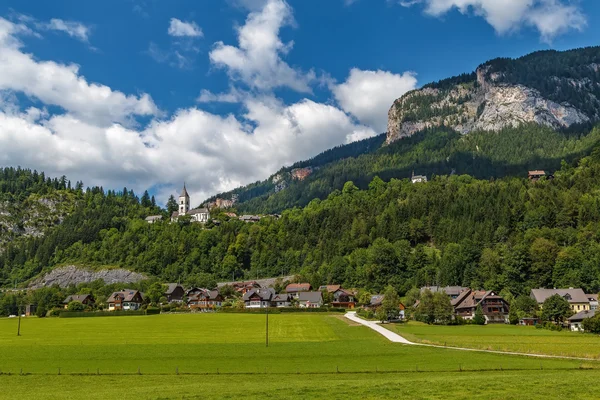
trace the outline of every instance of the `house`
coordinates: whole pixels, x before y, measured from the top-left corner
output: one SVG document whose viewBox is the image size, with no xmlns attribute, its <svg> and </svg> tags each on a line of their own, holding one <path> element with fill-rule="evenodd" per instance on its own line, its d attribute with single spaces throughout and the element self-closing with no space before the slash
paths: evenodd
<svg viewBox="0 0 600 400">
<path fill-rule="evenodd" d="M 477 291 L 468 289 L 460 293 L 459 296 L 452 300 L 451 303 L 455 310 L 455 314 L 465 319 L 470 320 L 474 317 L 477 307 L 481 306 L 486 322 L 487 323 L 508 323 L 509 305 L 505 300 L 494 291 Z"/>
<path fill-rule="evenodd" d="M 239 282 L 234 282 L 218 283 L 218 287 L 220 288 L 226 286 L 232 286 L 236 292 L 241 293 L 242 295 L 251 290 L 255 289 L 259 289 L 262 287 L 261 286 L 258 282 L 254 281 L 241 281 Z"/>
<path fill-rule="evenodd" d="M 376 312 L 379 307 L 382 306 L 383 302 L 385 296 L 382 294 L 378 294 L 376 295 L 372 295 L 371 298 L 370 303 L 367 305 L 363 306 L 363 308 L 367 309 L 373 312 Z M 404 304 L 400 303 L 399 303 L 398 307 L 399 311 L 399 318 L 404 320 L 405 316 L 405 308 Z"/>
<path fill-rule="evenodd" d="M 418 183 L 426 183 L 427 181 L 427 177 L 424 175 L 414 175 L 414 170 L 411 177 L 411 181 L 413 184 Z"/>
<path fill-rule="evenodd" d="M 202 311 L 214 310 L 215 309 L 222 306 L 222 303 L 224 299 L 222 295 L 216 290 L 201 289 L 199 293 L 195 293 L 188 297 L 187 306 L 192 309 L 198 309 Z"/>
<path fill-rule="evenodd" d="M 68 308 L 68 304 L 73 301 L 77 301 L 81 303 L 86 306 L 91 306 L 95 305 L 95 301 L 93 296 L 90 294 L 83 294 L 81 295 L 72 295 L 68 296 L 63 302 L 65 310 L 66 309 Z"/>
<path fill-rule="evenodd" d="M 109 311 L 126 310 L 139 310 L 143 302 L 143 298 L 141 292 L 131 289 L 124 289 L 117 292 L 113 292 L 107 299 L 108 309 Z"/>
<path fill-rule="evenodd" d="M 194 287 L 192 287 L 185 292 L 185 296 L 189 298 L 189 297 L 197 295 L 201 293 L 206 289 Z"/>
<path fill-rule="evenodd" d="M 581 288 L 557 289 L 541 289 L 532 289 L 530 295 L 538 304 L 541 308 L 545 300 L 553 295 L 557 294 L 566 299 L 571 307 L 572 311 L 576 313 L 580 311 L 590 310 L 590 301 L 588 297 Z"/>
<path fill-rule="evenodd" d="M 324 285 L 319 287 L 319 291 L 322 291 L 326 290 L 327 292 L 332 294 L 333 298 L 331 305 L 332 307 L 343 308 L 347 308 L 351 309 L 355 308 L 356 303 L 355 294 L 347 290 L 341 288 L 341 285 Z"/>
<path fill-rule="evenodd" d="M 290 307 L 291 305 L 291 296 L 288 294 L 276 294 L 271 300 L 271 307 Z"/>
<path fill-rule="evenodd" d="M 147 216 L 145 219 L 145 221 L 151 224 L 161 220 L 163 219 L 162 215 L 155 215 L 151 216 Z"/>
<path fill-rule="evenodd" d="M 530 317 L 524 317 L 520 319 L 519 320 L 519 325 L 526 326 L 535 326 L 540 323 L 541 323 L 541 319 L 540 318 Z"/>
<path fill-rule="evenodd" d="M 301 292 L 307 292 L 312 290 L 312 286 L 308 283 L 291 283 L 293 284 L 288 284 L 285 289 L 286 293 L 291 294 L 294 298 L 298 298 L 298 294 Z"/>
<path fill-rule="evenodd" d="M 318 291 L 314 292 L 303 291 L 298 293 L 298 304 L 300 308 L 320 308 L 323 304 L 322 293 Z"/>
<path fill-rule="evenodd" d="M 171 221 L 177 221 L 180 216 L 186 215 L 190 216 L 193 222 L 205 223 L 209 221 L 210 217 L 210 211 L 206 208 L 200 208 L 190 209 L 190 198 L 184 182 L 183 189 L 179 197 L 178 210 L 173 212 L 171 216 Z"/>
<path fill-rule="evenodd" d="M 167 289 L 164 294 L 167 299 L 168 303 L 177 302 L 182 302 L 184 297 L 185 291 L 181 285 L 177 283 L 168 283 L 167 285 Z"/>
<path fill-rule="evenodd" d="M 590 310 L 594 311 L 598 309 L 598 295 L 596 294 L 586 294 L 586 295 L 588 298 L 590 305 Z"/>
<path fill-rule="evenodd" d="M 434 293 L 438 292 L 442 292 L 448 295 L 452 299 L 457 299 L 458 295 L 468 289 L 470 288 L 459 286 L 448 286 L 444 287 L 436 286 L 426 286 L 419 289 L 422 294 L 426 289 Z"/>
<path fill-rule="evenodd" d="M 255 215 L 243 215 L 239 217 L 239 221 L 240 220 L 247 223 L 251 223 L 258 222 L 261 220 L 261 216 Z"/>
<path fill-rule="evenodd" d="M 545 177 L 547 176 L 545 171 L 541 170 L 535 170 L 531 171 L 528 171 L 528 179 L 533 182 L 536 182 L 543 177 Z"/>
<path fill-rule="evenodd" d="M 260 289 L 253 289 L 245 293 L 242 298 L 245 304 L 245 308 L 264 308 L 271 307 L 271 303 L 272 299 L 276 296 L 275 290 L 271 288 L 262 288 Z"/>
<path fill-rule="evenodd" d="M 585 310 L 580 312 L 568 318 L 569 327 L 571 331 L 584 331 L 583 326 L 583 320 L 594 317 L 596 315 L 596 311 L 589 310 Z"/>
</svg>

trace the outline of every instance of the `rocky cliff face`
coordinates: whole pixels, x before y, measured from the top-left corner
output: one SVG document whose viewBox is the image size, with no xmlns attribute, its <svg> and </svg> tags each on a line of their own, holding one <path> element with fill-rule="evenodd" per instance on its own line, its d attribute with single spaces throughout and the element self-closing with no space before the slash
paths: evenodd
<svg viewBox="0 0 600 400">
<path fill-rule="evenodd" d="M 46 274 L 36 279 L 30 283 L 29 288 L 34 289 L 56 285 L 62 287 L 66 287 L 70 285 L 77 285 L 83 283 L 90 283 L 99 279 L 103 280 L 105 284 L 120 283 L 133 283 L 147 278 L 144 275 L 123 269 L 110 269 L 97 271 L 93 271 L 88 269 L 75 266 L 67 266 L 65 267 L 57 268 Z"/>
<path fill-rule="evenodd" d="M 428 87 L 410 92 L 395 101 L 388 113 L 387 144 L 428 128 L 446 126 L 464 134 L 476 130 L 484 130 L 497 131 L 509 126 L 517 126 L 523 123 L 536 123 L 557 129 L 564 128 L 598 119 L 598 115 L 588 115 L 567 102 L 556 102 L 544 97 L 538 90 L 524 85 L 503 83 L 503 74 L 499 72 L 490 72 L 489 66 L 484 65 L 476 70 L 476 78 L 471 82 L 462 83 L 449 87 Z M 598 102 L 593 93 L 600 85 L 586 78 L 579 80 L 555 77 L 548 77 L 549 81 L 558 84 L 565 84 L 580 91 L 582 96 L 588 96 L 589 101 Z M 588 67 L 597 72 L 598 67 L 595 63 Z"/>
</svg>

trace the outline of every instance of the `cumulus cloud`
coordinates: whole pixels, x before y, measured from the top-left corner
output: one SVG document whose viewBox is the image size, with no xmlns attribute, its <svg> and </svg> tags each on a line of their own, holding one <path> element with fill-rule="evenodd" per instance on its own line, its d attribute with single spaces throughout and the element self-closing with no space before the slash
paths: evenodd
<svg viewBox="0 0 600 400">
<path fill-rule="evenodd" d="M 209 55 L 211 61 L 216 67 L 225 69 L 233 80 L 240 81 L 254 89 L 269 90 L 280 87 L 287 87 L 299 92 L 311 93 L 310 82 L 316 78 L 314 72 L 305 73 L 288 65 L 282 58 L 293 48 L 293 42 L 283 43 L 279 36 L 279 32 L 282 27 L 294 24 L 291 7 L 284 0 L 268 0 L 262 9 L 250 13 L 247 18 L 245 24 L 238 29 L 238 47 L 227 45 L 222 42 L 217 42 Z"/>
<path fill-rule="evenodd" d="M 440 16 L 455 8 L 465 14 L 471 12 L 484 18 L 500 35 L 519 29 L 523 26 L 531 26 L 538 30 L 543 40 L 548 41 L 558 35 L 571 30 L 582 30 L 586 25 L 587 21 L 585 16 L 575 2 L 567 0 L 505 0 L 501 1 L 495 0 L 408 0 L 399 2 L 404 6 L 408 7 L 418 4 L 423 4 L 427 13 L 434 16 Z"/>
<path fill-rule="evenodd" d="M 180 20 L 176 18 L 170 18 L 170 24 L 168 30 L 168 35 L 176 37 L 203 37 L 203 32 L 201 28 L 194 22 L 185 22 Z"/>
<path fill-rule="evenodd" d="M 393 101 L 407 92 L 416 88 L 417 80 L 414 73 L 408 72 L 401 74 L 396 74 L 382 70 L 372 71 L 353 68 L 346 81 L 340 84 L 330 85 L 335 98 L 342 109 L 356 117 L 362 123 L 371 127 L 380 133 L 386 130 L 388 110 Z"/>
</svg>

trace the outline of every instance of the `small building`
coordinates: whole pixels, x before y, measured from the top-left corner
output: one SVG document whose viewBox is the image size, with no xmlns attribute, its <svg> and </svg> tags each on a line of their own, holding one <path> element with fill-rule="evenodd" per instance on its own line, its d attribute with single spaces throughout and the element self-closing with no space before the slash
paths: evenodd
<svg viewBox="0 0 600 400">
<path fill-rule="evenodd" d="M 288 294 L 276 294 L 271 300 L 271 307 L 290 307 L 291 305 L 291 296 Z"/>
<path fill-rule="evenodd" d="M 162 215 L 155 215 L 151 216 L 147 216 L 145 219 L 145 221 L 151 224 L 161 220 L 163 219 Z"/>
<path fill-rule="evenodd" d="M 455 299 L 464 291 L 470 289 L 465 287 L 459 286 L 448 286 L 444 287 L 436 286 L 426 286 L 420 288 L 421 295 L 426 289 L 434 293 L 438 292 L 442 292 L 448 295 L 451 299 Z"/>
<path fill-rule="evenodd" d="M 205 223 L 210 220 L 210 211 L 206 208 L 200 208 L 190 209 L 190 198 L 184 182 L 183 189 L 179 197 L 178 211 L 174 211 L 171 216 L 171 221 L 177 221 L 179 217 L 185 215 L 190 216 L 193 222 Z"/>
<path fill-rule="evenodd" d="M 164 294 L 167 299 L 168 303 L 178 302 L 182 302 L 185 292 L 184 288 L 179 284 L 177 283 L 168 283 L 167 285 L 167 289 Z"/>
<path fill-rule="evenodd" d="M 308 283 L 291 283 L 293 284 L 288 284 L 285 289 L 286 293 L 291 294 L 294 298 L 298 298 L 298 294 L 301 292 L 307 292 L 312 290 L 312 286 Z"/>
<path fill-rule="evenodd" d="M 536 182 L 543 177 L 546 177 L 550 179 L 553 177 L 551 175 L 547 175 L 545 171 L 541 170 L 535 170 L 531 171 L 528 171 L 528 179 L 532 182 Z"/>
<path fill-rule="evenodd" d="M 411 177 L 411 181 L 413 184 L 418 183 L 425 183 L 428 181 L 426 176 L 424 175 L 415 175 L 413 170 L 413 172 Z"/>
<path fill-rule="evenodd" d="M 355 308 L 356 304 L 355 294 L 352 292 L 341 288 L 341 285 L 324 285 L 319 287 L 319 291 L 323 291 L 325 290 L 332 295 L 333 299 L 331 303 L 331 307 L 342 308 L 346 308 L 351 309 Z"/>
<path fill-rule="evenodd" d="M 74 301 L 77 301 L 81 303 L 86 306 L 93 306 L 95 305 L 95 301 L 94 297 L 90 294 L 82 294 L 80 295 L 71 295 L 66 298 L 63 302 L 64 308 L 66 309 L 68 308 L 68 304 Z"/>
<path fill-rule="evenodd" d="M 195 293 L 188 297 L 187 306 L 192 309 L 198 309 L 202 311 L 206 311 L 213 310 L 222 306 L 223 296 L 216 290 L 201 289 L 199 293 Z"/>
<path fill-rule="evenodd" d="M 568 318 L 569 327 L 571 331 L 579 331 L 584 332 L 583 325 L 583 320 L 594 317 L 596 315 L 596 311 L 589 310 L 585 310 L 580 312 Z"/>
<path fill-rule="evenodd" d="M 318 292 L 311 292 L 304 291 L 296 293 L 298 294 L 297 300 L 298 298 L 298 304 L 300 308 L 320 308 L 323 304 L 322 293 L 317 291 Z"/>
<path fill-rule="evenodd" d="M 253 223 L 258 222 L 261 220 L 261 216 L 255 215 L 243 215 L 239 217 L 239 220 L 248 223 Z"/>
<path fill-rule="evenodd" d="M 107 299 L 108 309 L 109 311 L 128 310 L 139 310 L 143 303 L 143 298 L 141 292 L 131 289 L 124 289 L 117 292 L 113 292 Z"/>
<path fill-rule="evenodd" d="M 535 326 L 540 323 L 541 323 L 541 319 L 533 317 L 524 317 L 520 319 L 519 320 L 519 325 L 524 326 Z"/>
<path fill-rule="evenodd" d="M 453 299 L 451 303 L 455 310 L 455 314 L 465 319 L 470 320 L 474 317 L 477 307 L 481 306 L 486 322 L 486 323 L 508 323 L 509 305 L 503 298 L 493 291 L 476 291 L 468 289 L 460 294 L 457 298 Z"/>
<path fill-rule="evenodd" d="M 270 288 L 264 288 L 259 289 L 253 289 L 245 293 L 242 298 L 245 304 L 245 308 L 264 308 L 271 307 L 271 302 L 276 294 L 274 289 Z"/>
<path fill-rule="evenodd" d="M 590 310 L 590 301 L 588 297 L 581 288 L 557 289 L 532 289 L 530 295 L 538 304 L 541 309 L 545 300 L 550 297 L 557 294 L 567 300 L 573 312 L 577 313 L 580 311 Z"/>
<path fill-rule="evenodd" d="M 598 295 L 596 294 L 586 294 L 586 295 L 588 298 L 590 305 L 590 310 L 594 311 L 598 309 L 598 304 L 599 306 L 598 299 Z"/>
</svg>

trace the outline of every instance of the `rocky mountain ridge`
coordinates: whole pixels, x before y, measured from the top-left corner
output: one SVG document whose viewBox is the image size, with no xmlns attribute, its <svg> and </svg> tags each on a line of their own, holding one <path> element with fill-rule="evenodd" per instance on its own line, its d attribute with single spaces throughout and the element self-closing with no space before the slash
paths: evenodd
<svg viewBox="0 0 600 400">
<path fill-rule="evenodd" d="M 134 283 L 148 278 L 145 275 L 120 268 L 114 269 L 103 269 L 98 271 L 94 271 L 86 268 L 71 265 L 54 269 L 46 274 L 37 278 L 30 283 L 28 287 L 32 289 L 37 289 L 57 285 L 62 288 L 72 285 L 78 285 L 82 283 L 90 283 L 97 280 L 102 280 L 105 284 L 122 283 Z"/>
<path fill-rule="evenodd" d="M 387 144 L 429 128 L 445 126 L 464 134 L 477 130 L 498 131 L 507 127 L 516 127 L 524 123 L 535 123 L 556 129 L 567 128 L 596 121 L 600 118 L 600 81 L 599 64 L 593 61 L 600 58 L 600 51 L 597 47 L 566 52 L 540 52 L 515 60 L 499 59 L 493 60 L 478 67 L 475 73 L 457 78 L 453 78 L 409 92 L 395 101 L 388 112 Z M 573 57 L 572 53 L 579 57 L 576 63 L 569 59 L 570 64 L 553 66 L 553 59 Z"/>
</svg>

